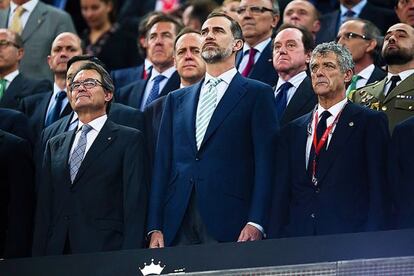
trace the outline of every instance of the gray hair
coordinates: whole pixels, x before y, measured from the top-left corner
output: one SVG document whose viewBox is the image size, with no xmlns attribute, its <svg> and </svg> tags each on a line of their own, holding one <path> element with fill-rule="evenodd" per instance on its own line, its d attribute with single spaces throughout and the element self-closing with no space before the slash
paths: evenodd
<svg viewBox="0 0 414 276">
<path fill-rule="evenodd" d="M 341 72 L 344 73 L 348 70 L 353 70 L 354 66 L 354 64 L 351 53 L 350 52 L 346 47 L 335 42 L 330 42 L 326 43 L 318 44 L 312 52 L 310 65 L 311 64 L 312 64 L 315 56 L 320 55 L 324 56 L 328 54 L 329 53 L 333 53 L 336 55 L 339 66 Z"/>
<path fill-rule="evenodd" d="M 278 0 L 270 0 L 272 4 L 272 9 L 274 14 L 276 15 L 280 15 L 280 9 L 278 1 L 279 2 Z"/>
</svg>

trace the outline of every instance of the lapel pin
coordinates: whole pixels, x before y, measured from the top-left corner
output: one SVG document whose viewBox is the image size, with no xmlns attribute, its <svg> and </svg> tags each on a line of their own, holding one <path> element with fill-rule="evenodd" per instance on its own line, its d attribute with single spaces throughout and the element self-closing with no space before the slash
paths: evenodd
<svg viewBox="0 0 414 276">
<path fill-rule="evenodd" d="M 109 142 L 112 138 L 113 137 L 108 137 L 107 139 Z"/>
<path fill-rule="evenodd" d="M 350 122 L 349 125 L 350 127 L 354 126 L 354 122 Z"/>
</svg>

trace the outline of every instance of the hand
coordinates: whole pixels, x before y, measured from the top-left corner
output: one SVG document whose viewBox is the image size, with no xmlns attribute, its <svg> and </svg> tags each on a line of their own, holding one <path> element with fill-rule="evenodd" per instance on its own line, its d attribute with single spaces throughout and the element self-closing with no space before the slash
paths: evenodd
<svg viewBox="0 0 414 276">
<path fill-rule="evenodd" d="M 163 235 L 161 231 L 154 231 L 151 235 L 149 246 L 149 248 L 163 248 L 164 246 L 164 239 Z"/>
<path fill-rule="evenodd" d="M 246 225 L 242 230 L 239 236 L 238 241 L 239 242 L 253 241 L 262 239 L 262 233 L 260 230 L 253 226 L 249 224 L 246 224 Z"/>
</svg>

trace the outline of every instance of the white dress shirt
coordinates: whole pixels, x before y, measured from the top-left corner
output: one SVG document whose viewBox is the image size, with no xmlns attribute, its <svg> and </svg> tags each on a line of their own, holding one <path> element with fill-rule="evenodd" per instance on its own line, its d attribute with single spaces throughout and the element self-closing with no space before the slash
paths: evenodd
<svg viewBox="0 0 414 276">
<path fill-rule="evenodd" d="M 24 30 L 26 24 L 30 16 L 37 4 L 38 4 L 39 0 L 31 0 L 21 5 L 24 7 L 25 11 L 26 12 L 23 12 L 21 16 L 22 30 Z M 8 26 L 10 26 L 16 9 L 19 6 L 12 1 L 10 1 L 10 12 L 8 20 Z"/>
<path fill-rule="evenodd" d="M 364 86 L 366 86 L 367 83 L 369 78 L 370 78 L 375 68 L 375 64 L 371 64 L 362 70 L 357 74 L 356 75 L 360 76 L 360 78 L 356 83 L 356 89 L 358 89 Z"/>
<path fill-rule="evenodd" d="M 86 137 L 87 140 L 85 152 L 83 157 L 85 157 L 88 151 L 98 135 L 105 123 L 107 119 L 107 115 L 105 114 L 95 119 L 87 124 L 93 128 L 88 132 Z M 71 148 L 69 156 L 69 161 L 74 150 L 77 145 L 80 138 L 81 133 L 81 129 L 84 124 L 79 120 L 78 126 L 74 141 Z"/>
<path fill-rule="evenodd" d="M 247 65 L 249 58 L 249 51 L 251 47 L 245 43 L 244 44 L 242 52 L 243 56 L 238 68 L 239 73 L 243 72 L 243 71 Z M 254 65 L 257 62 L 260 57 L 260 56 L 268 44 L 269 43 L 271 42 L 271 38 L 269 38 L 261 42 L 254 47 L 256 50 L 254 61 Z"/>
<path fill-rule="evenodd" d="M 3 79 L 7 80 L 6 81 L 5 89 L 7 90 L 10 85 L 11 82 L 18 76 L 19 72 L 20 71 L 16 70 L 12 72 L 5 76 Z"/>
<path fill-rule="evenodd" d="M 285 81 L 280 77 L 279 76 L 275 91 L 274 92 L 275 97 L 277 97 L 277 96 L 280 92 L 279 90 L 280 86 L 287 82 L 290 82 L 292 85 L 292 87 L 288 90 L 287 95 L 287 106 L 294 95 L 296 91 L 300 85 L 307 76 L 306 72 L 304 71 L 303 71 L 289 79 L 290 80 Z"/>
</svg>

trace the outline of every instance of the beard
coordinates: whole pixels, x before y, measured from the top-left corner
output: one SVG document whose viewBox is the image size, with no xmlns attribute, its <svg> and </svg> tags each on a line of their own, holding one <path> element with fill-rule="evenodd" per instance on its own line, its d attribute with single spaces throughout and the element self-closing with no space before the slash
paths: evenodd
<svg viewBox="0 0 414 276">
<path fill-rule="evenodd" d="M 386 64 L 391 65 L 401 65 L 405 64 L 409 62 L 414 59 L 414 54 L 412 50 L 410 51 L 407 49 L 394 49 L 390 50 L 386 49 L 383 52 L 383 57 Z"/>
<path fill-rule="evenodd" d="M 217 48 L 205 50 L 204 48 L 202 51 L 202 57 L 206 63 L 211 64 L 216 63 L 225 59 L 226 58 L 230 57 L 232 53 L 232 48 L 221 48 L 217 47 Z"/>
</svg>

